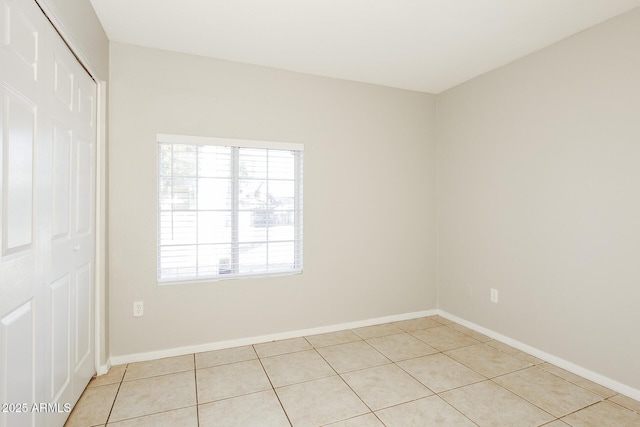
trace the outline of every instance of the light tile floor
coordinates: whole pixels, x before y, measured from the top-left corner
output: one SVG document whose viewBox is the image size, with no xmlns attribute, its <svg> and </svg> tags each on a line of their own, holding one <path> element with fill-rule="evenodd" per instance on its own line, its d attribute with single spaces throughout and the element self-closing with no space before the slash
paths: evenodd
<svg viewBox="0 0 640 427">
<path fill-rule="evenodd" d="M 68 419 L 67 426 L 172 426 L 237 426 L 244 427 L 295 426 L 371 427 L 452 426 L 570 426 L 617 427 L 640 426 L 640 402 L 629 398 L 439 316 L 428 317 L 324 334 L 112 367 L 108 374 L 92 380 Z"/>
</svg>

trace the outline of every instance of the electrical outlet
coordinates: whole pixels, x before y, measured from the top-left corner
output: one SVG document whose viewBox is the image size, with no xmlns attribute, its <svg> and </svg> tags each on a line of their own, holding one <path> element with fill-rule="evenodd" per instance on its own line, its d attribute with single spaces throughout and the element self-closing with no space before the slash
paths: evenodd
<svg viewBox="0 0 640 427">
<path fill-rule="evenodd" d="M 144 312 L 144 306 L 143 301 L 134 301 L 133 306 L 133 315 L 134 317 L 138 317 L 143 316 Z"/>
<path fill-rule="evenodd" d="M 469 285 L 467 289 L 467 295 L 469 298 L 473 298 L 473 286 Z"/>
<path fill-rule="evenodd" d="M 497 289 L 491 288 L 491 302 L 496 303 L 500 302 L 499 301 L 499 294 Z"/>
</svg>

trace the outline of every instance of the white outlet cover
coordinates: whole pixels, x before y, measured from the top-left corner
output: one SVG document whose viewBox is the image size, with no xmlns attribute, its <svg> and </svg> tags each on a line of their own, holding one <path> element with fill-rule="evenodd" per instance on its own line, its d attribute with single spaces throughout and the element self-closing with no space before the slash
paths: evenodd
<svg viewBox="0 0 640 427">
<path fill-rule="evenodd" d="M 497 289 L 491 288 L 491 301 L 494 303 L 498 303 L 499 301 L 499 294 Z"/>
<path fill-rule="evenodd" d="M 143 301 L 134 301 L 133 306 L 133 316 L 136 317 L 143 316 L 144 312 L 144 305 Z"/>
</svg>

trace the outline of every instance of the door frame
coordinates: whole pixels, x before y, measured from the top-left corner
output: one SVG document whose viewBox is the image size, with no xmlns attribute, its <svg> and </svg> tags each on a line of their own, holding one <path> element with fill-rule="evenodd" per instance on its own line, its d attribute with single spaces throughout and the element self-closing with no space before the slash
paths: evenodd
<svg viewBox="0 0 640 427">
<path fill-rule="evenodd" d="M 107 333 L 108 315 L 106 304 L 107 286 L 106 278 L 107 274 L 107 249 L 106 226 L 108 221 L 107 214 L 107 91 L 107 81 L 101 78 L 68 30 L 66 30 L 63 22 L 45 0 L 34 0 L 37 5 L 48 19 L 69 49 L 96 84 L 96 148 L 95 219 L 95 253 L 94 292 L 94 331 L 95 355 L 94 366 L 97 375 L 102 375 L 107 373 L 111 365 L 110 356 L 107 352 L 109 346 Z"/>
</svg>

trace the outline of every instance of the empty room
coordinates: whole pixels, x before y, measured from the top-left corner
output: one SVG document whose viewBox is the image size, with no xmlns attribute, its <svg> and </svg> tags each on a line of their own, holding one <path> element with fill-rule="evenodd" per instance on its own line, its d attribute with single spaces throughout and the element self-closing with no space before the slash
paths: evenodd
<svg viewBox="0 0 640 427">
<path fill-rule="evenodd" d="M 0 392 L 0 426 L 259 426 L 407 427 L 416 426 L 640 426 L 640 85 L 640 0 L 275 0 L 158 2 L 149 0 L 0 0 Z"/>
</svg>

